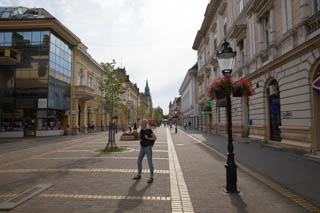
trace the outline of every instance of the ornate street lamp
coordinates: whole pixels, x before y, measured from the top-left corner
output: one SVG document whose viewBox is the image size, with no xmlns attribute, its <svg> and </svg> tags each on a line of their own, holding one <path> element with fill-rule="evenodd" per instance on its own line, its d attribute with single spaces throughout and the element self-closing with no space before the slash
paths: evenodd
<svg viewBox="0 0 320 213">
<path fill-rule="evenodd" d="M 233 149 L 234 149 L 233 145 L 232 132 L 232 124 L 231 105 L 231 101 L 230 94 L 227 94 L 226 100 L 227 102 L 227 108 L 228 130 L 228 145 L 227 164 L 225 165 L 226 171 L 226 192 L 229 193 L 240 193 L 237 189 L 237 166 L 235 163 Z M 223 75 L 227 77 L 231 77 L 232 70 L 233 66 L 234 58 L 236 54 L 233 50 L 229 43 L 225 40 L 223 44 L 222 43 L 223 49 L 219 52 L 217 54 L 217 61 L 218 59 L 219 66 L 222 71 Z"/>
</svg>

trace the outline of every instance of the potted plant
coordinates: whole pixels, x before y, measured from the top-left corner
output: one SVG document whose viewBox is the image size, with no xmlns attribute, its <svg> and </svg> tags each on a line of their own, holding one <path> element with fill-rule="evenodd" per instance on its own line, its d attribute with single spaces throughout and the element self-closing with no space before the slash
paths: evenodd
<svg viewBox="0 0 320 213">
<path fill-rule="evenodd" d="M 255 90 L 253 89 L 252 82 L 249 80 L 241 79 L 233 84 L 233 90 L 232 92 L 234 97 L 251 96 L 255 94 Z"/>
<path fill-rule="evenodd" d="M 124 132 L 121 136 L 120 139 L 122 141 L 134 140 L 138 140 L 139 138 L 139 133 L 137 131 L 133 131 L 129 133 Z"/>
<path fill-rule="evenodd" d="M 206 95 L 212 99 L 221 99 L 225 97 L 226 95 L 231 94 L 233 87 L 233 83 L 230 76 L 224 76 L 214 80 L 213 82 L 206 87 Z"/>
</svg>

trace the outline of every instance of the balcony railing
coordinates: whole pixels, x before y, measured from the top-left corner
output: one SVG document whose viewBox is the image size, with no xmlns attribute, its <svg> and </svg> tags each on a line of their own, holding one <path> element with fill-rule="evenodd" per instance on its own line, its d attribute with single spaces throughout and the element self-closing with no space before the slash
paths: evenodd
<svg viewBox="0 0 320 213">
<path fill-rule="evenodd" d="M 320 12 L 315 13 L 312 17 L 311 15 L 310 19 L 307 22 L 307 30 L 308 34 L 310 34 L 314 32 L 320 28 Z"/>
</svg>

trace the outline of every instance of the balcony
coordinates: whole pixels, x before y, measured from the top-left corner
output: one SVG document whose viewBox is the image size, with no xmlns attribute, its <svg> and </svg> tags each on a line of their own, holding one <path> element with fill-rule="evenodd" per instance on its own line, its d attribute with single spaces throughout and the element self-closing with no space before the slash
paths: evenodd
<svg viewBox="0 0 320 213">
<path fill-rule="evenodd" d="M 0 47 L 0 64 L 3 65 L 17 65 L 21 64 L 21 53 L 17 50 L 10 47 Z"/>
<path fill-rule="evenodd" d="M 307 30 L 308 34 L 310 34 L 314 32 L 320 28 L 320 12 L 317 12 L 317 13 L 310 17 L 310 18 L 307 22 Z"/>
<path fill-rule="evenodd" d="M 98 96 L 98 94 L 96 90 L 85 85 L 80 85 L 82 86 L 73 86 L 73 97 L 76 98 L 84 100 L 89 100 L 93 99 Z"/>
</svg>

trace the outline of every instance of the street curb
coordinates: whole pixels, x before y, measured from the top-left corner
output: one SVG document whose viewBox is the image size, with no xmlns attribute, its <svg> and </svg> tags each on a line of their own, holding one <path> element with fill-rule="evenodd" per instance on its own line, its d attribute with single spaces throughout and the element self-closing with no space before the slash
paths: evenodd
<svg viewBox="0 0 320 213">
<path fill-rule="evenodd" d="M 240 168 L 263 183 L 267 185 L 276 191 L 279 192 L 288 198 L 309 211 L 312 212 L 320 213 L 320 208 L 312 204 L 304 199 L 298 195 L 294 193 L 274 182 L 271 179 L 267 178 L 260 174 L 250 169 L 244 165 L 240 163 L 237 163 L 238 167 Z M 184 132 L 185 131 L 180 131 L 184 134 L 195 140 L 204 146 L 215 152 L 216 154 L 225 159 L 227 159 L 227 155 L 221 152 L 209 145 L 204 142 L 203 142 L 189 134 Z"/>
</svg>

